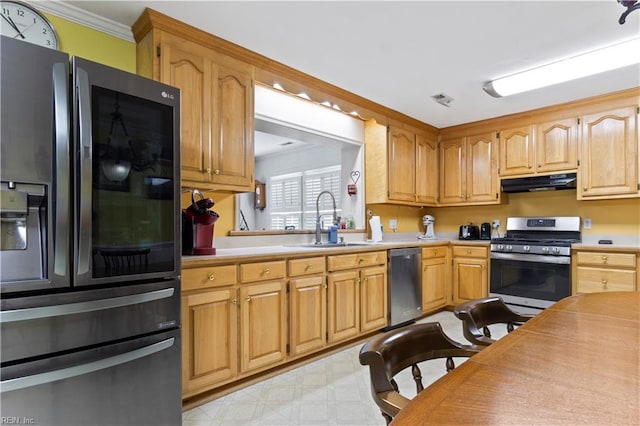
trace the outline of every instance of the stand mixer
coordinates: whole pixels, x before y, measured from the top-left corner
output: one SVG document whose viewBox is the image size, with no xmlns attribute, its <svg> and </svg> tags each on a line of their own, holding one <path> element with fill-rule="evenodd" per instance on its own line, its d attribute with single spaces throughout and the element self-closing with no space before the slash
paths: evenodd
<svg viewBox="0 0 640 426">
<path fill-rule="evenodd" d="M 420 236 L 421 239 L 437 239 L 436 235 L 434 231 L 433 225 L 435 221 L 434 217 L 430 215 L 424 215 L 422 219 L 423 223 L 423 225 L 425 225 L 426 230 L 424 235 Z"/>
</svg>

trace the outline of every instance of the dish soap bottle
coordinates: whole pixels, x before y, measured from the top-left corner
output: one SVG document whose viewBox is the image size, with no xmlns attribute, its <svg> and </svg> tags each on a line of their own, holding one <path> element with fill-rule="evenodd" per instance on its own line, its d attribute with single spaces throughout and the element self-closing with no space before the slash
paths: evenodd
<svg viewBox="0 0 640 426">
<path fill-rule="evenodd" d="M 333 244 L 337 243 L 337 240 L 338 228 L 336 224 L 332 224 L 328 229 L 328 242 Z"/>
</svg>

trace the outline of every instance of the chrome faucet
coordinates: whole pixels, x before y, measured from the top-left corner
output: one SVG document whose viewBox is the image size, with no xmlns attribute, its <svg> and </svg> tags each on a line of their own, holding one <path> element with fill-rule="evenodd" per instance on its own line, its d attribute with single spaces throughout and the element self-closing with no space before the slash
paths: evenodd
<svg viewBox="0 0 640 426">
<path fill-rule="evenodd" d="M 336 203 L 334 195 L 329 191 L 325 190 L 325 191 L 320 192 L 316 200 L 316 215 L 317 213 L 316 222 L 316 228 L 315 237 L 316 239 L 315 244 L 322 244 L 321 237 L 321 216 L 319 212 L 319 200 L 323 194 L 327 194 L 331 196 L 333 203 L 333 223 L 336 224 L 337 222 Z"/>
</svg>

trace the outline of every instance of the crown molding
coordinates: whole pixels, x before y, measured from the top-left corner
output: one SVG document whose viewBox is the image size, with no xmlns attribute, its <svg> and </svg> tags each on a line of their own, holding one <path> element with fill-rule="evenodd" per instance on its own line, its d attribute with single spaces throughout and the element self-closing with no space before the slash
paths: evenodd
<svg viewBox="0 0 640 426">
<path fill-rule="evenodd" d="M 135 42 L 132 33 L 131 28 L 125 25 L 92 13 L 72 5 L 68 2 L 64 2 L 56 0 L 50 1 L 24 1 L 27 3 L 31 3 L 33 6 L 42 11 L 90 28 L 125 40 L 131 42 Z"/>
</svg>

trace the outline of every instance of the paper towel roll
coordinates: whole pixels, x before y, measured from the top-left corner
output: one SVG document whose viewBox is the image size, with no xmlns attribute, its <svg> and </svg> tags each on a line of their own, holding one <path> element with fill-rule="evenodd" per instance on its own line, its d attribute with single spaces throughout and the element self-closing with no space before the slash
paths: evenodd
<svg viewBox="0 0 640 426">
<path fill-rule="evenodd" d="M 380 218 L 379 216 L 372 216 L 369 222 L 371 229 L 372 241 L 374 242 L 378 242 L 382 241 L 382 232 Z"/>
</svg>

